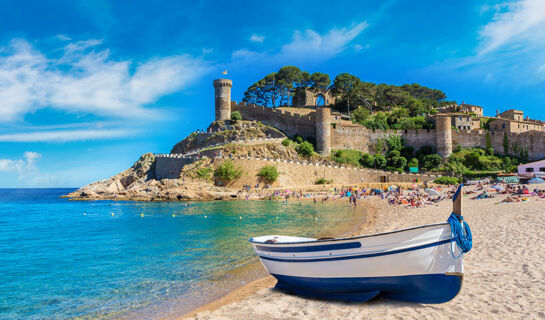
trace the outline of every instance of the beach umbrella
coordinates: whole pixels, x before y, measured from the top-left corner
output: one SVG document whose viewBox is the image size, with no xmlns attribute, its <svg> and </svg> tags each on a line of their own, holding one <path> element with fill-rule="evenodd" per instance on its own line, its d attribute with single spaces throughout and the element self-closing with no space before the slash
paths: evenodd
<svg viewBox="0 0 545 320">
<path fill-rule="evenodd" d="M 425 192 L 429 195 L 434 196 L 439 195 L 439 192 L 433 189 L 425 189 Z"/>
<path fill-rule="evenodd" d="M 533 178 L 528 181 L 529 184 L 540 184 L 545 183 L 545 180 L 540 178 Z"/>
</svg>

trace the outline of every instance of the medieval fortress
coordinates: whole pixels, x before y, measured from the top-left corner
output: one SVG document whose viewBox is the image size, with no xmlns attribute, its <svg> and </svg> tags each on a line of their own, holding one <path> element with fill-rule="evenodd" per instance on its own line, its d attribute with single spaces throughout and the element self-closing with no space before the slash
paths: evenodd
<svg viewBox="0 0 545 320">
<path fill-rule="evenodd" d="M 464 104 L 442 108 L 433 118 L 436 129 L 404 130 L 373 130 L 344 119 L 340 114 L 332 114 L 329 107 L 297 108 L 302 111 L 286 111 L 281 108 L 271 108 L 242 102 L 230 101 L 232 81 L 227 79 L 214 80 L 215 96 L 216 120 L 228 120 L 232 111 L 239 111 L 244 120 L 254 120 L 277 128 L 290 136 L 296 135 L 315 139 L 317 151 L 324 155 L 329 154 L 332 149 L 351 149 L 374 153 L 373 147 L 379 139 L 394 135 L 401 136 L 409 146 L 417 150 L 426 145 L 430 145 L 443 157 L 450 155 L 457 145 L 467 148 L 478 147 L 486 148 L 488 142 L 496 153 L 517 156 L 524 154 L 530 161 L 545 158 L 545 122 L 524 118 L 522 111 L 512 109 L 501 113 L 497 112 L 495 117 L 489 120 L 489 133 L 480 126 L 483 116 L 483 107 Z M 326 95 L 326 101 L 333 98 Z"/>
<path fill-rule="evenodd" d="M 483 117 L 483 111 L 481 107 L 464 104 L 445 107 L 431 119 L 435 122 L 435 129 L 405 130 L 373 130 L 351 122 L 346 115 L 331 112 L 330 107 L 307 107 L 316 104 L 317 93 L 299 94 L 293 100 L 296 107 L 288 108 L 272 108 L 231 100 L 232 81 L 228 79 L 218 79 L 213 81 L 215 92 L 215 120 L 230 120 L 232 111 L 240 112 L 244 120 L 257 121 L 276 128 L 291 137 L 298 135 L 306 139 L 311 138 L 315 140 L 317 151 L 323 155 L 329 155 L 332 149 L 351 149 L 375 154 L 374 148 L 379 140 L 394 135 L 402 137 L 407 145 L 417 150 L 426 145 L 433 147 L 437 153 L 444 157 L 449 156 L 457 145 L 464 147 L 492 147 L 496 153 L 518 156 L 524 155 L 529 160 L 545 158 L 545 122 L 524 118 L 522 111 L 510 110 L 501 113 L 497 112 L 494 118 Z M 400 173 L 338 165 L 278 159 L 254 158 L 229 155 L 230 159 L 246 171 L 246 178 L 234 183 L 231 187 L 239 187 L 245 184 L 257 183 L 256 175 L 264 165 L 274 164 L 282 173 L 276 184 L 280 186 L 312 185 L 319 178 L 333 179 L 337 183 L 380 182 L 409 182 L 434 180 L 437 176 L 428 174 Z M 158 179 L 178 179 L 184 167 L 200 159 L 207 158 L 215 165 L 224 161 L 225 157 L 211 146 L 201 149 L 196 149 L 184 154 L 171 153 L 155 155 L 155 174 Z M 247 145 L 255 145 L 281 142 L 278 137 L 271 137 L 231 142 Z M 326 105 L 334 102 L 334 98 L 326 93 L 321 97 Z M 487 121 L 489 130 L 481 129 L 481 123 Z M 199 134 L 212 135 L 215 133 L 203 132 Z"/>
</svg>

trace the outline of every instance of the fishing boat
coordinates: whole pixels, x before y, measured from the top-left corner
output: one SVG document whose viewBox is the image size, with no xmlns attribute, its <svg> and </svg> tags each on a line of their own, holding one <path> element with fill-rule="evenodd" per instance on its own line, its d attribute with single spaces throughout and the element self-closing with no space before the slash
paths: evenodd
<svg viewBox="0 0 545 320">
<path fill-rule="evenodd" d="M 419 303 L 444 303 L 454 298 L 461 289 L 463 277 L 463 254 L 471 250 L 472 238 L 470 229 L 462 217 L 462 184 L 453 197 L 454 209 L 447 222 L 428 225 L 390 232 L 349 238 L 333 238 L 321 239 L 276 235 L 262 236 L 251 238 L 250 242 L 266 270 L 277 279 L 276 289 L 301 295 L 321 298 L 354 301 L 367 301 L 379 295 L 386 298 Z"/>
</svg>

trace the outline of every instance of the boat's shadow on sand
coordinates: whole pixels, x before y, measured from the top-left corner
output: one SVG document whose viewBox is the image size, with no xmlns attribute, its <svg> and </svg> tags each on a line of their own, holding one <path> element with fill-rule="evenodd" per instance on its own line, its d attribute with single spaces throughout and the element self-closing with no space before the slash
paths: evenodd
<svg viewBox="0 0 545 320">
<path fill-rule="evenodd" d="M 290 296 L 319 302 L 326 302 L 334 305 L 341 306 L 354 306 L 363 305 L 371 307 L 386 306 L 404 307 L 408 307 L 417 309 L 424 308 L 430 308 L 435 309 L 436 307 L 432 304 L 427 304 L 408 302 L 385 298 L 384 298 L 379 295 L 369 300 L 363 301 L 353 300 L 335 299 L 323 297 L 319 297 L 312 295 L 296 292 L 292 290 L 274 288 L 269 289 L 274 292 L 285 294 Z"/>
</svg>

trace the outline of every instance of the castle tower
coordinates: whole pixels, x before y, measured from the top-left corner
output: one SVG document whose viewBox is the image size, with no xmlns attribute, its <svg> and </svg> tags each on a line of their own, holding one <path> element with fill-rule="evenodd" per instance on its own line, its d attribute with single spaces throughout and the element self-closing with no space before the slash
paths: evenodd
<svg viewBox="0 0 545 320">
<path fill-rule="evenodd" d="M 452 141 L 451 120 L 451 116 L 437 116 L 436 121 L 436 130 L 435 141 L 436 145 L 437 153 L 443 157 L 446 157 L 452 154 Z"/>
<path fill-rule="evenodd" d="M 330 119 L 330 108 L 320 108 L 316 110 L 316 142 L 317 150 L 320 154 L 325 155 L 329 155 L 331 150 L 330 145 L 330 130 L 331 126 Z"/>
<path fill-rule="evenodd" d="M 217 79 L 213 81 L 213 85 L 215 89 L 215 120 L 229 120 L 231 116 L 231 93 L 232 81 L 228 79 Z"/>
</svg>

